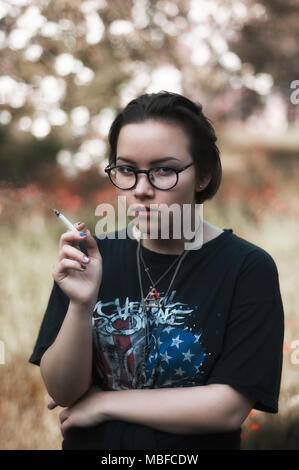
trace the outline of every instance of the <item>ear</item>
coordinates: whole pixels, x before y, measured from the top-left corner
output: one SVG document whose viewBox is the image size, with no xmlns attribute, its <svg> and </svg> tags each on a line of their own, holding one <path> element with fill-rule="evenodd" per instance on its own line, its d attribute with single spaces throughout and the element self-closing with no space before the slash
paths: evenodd
<svg viewBox="0 0 299 470">
<path fill-rule="evenodd" d="M 203 177 L 197 180 L 195 188 L 196 192 L 199 192 L 204 190 L 207 186 L 211 180 L 211 176 L 209 175 L 205 177 Z"/>
</svg>

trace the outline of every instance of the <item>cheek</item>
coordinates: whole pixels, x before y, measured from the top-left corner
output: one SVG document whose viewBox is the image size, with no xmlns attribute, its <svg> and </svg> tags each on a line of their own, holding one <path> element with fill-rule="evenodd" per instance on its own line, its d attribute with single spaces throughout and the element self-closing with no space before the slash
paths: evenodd
<svg viewBox="0 0 299 470">
<path fill-rule="evenodd" d="M 117 197 L 119 202 L 122 203 L 124 202 L 125 203 L 127 207 L 131 204 L 133 199 L 133 195 L 132 195 L 131 191 L 128 191 L 117 189 Z"/>
<path fill-rule="evenodd" d="M 116 192 L 117 198 L 117 202 L 115 208 L 115 212 L 117 215 L 121 212 L 122 213 L 126 213 L 127 215 L 127 209 L 130 203 L 128 199 L 128 195 L 126 191 L 123 191 L 117 188 Z"/>
<path fill-rule="evenodd" d="M 120 212 L 126 213 L 126 217 L 128 217 L 128 219 L 132 220 L 138 216 L 133 212 L 129 210 L 131 206 L 136 206 L 136 201 L 131 191 L 126 191 L 118 189 L 117 190 L 117 206 L 115 210 L 117 214 L 119 208 Z"/>
<path fill-rule="evenodd" d="M 177 185 L 174 189 L 173 199 L 176 199 L 178 203 L 183 204 L 193 203 L 195 200 L 195 184 L 194 180 L 184 180 L 186 181 L 182 181 L 180 185 Z"/>
</svg>

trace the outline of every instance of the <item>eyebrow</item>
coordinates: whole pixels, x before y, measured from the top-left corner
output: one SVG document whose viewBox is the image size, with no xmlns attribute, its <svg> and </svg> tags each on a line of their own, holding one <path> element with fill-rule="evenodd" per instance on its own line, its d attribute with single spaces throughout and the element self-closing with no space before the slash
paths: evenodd
<svg viewBox="0 0 299 470">
<path fill-rule="evenodd" d="M 149 163 L 152 164 L 164 162 L 173 160 L 177 161 L 181 161 L 177 158 L 173 157 L 164 157 L 162 158 L 150 161 Z M 126 161 L 133 164 L 137 163 L 133 161 L 128 158 L 120 156 L 119 156 L 115 159 L 117 160 L 121 160 Z"/>
</svg>

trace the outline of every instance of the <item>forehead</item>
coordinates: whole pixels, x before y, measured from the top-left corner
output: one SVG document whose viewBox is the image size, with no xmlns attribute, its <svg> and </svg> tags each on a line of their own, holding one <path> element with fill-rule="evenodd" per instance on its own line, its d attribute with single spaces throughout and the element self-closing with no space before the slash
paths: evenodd
<svg viewBox="0 0 299 470">
<path fill-rule="evenodd" d="M 152 159 L 164 156 L 170 156 L 180 158 L 184 158 L 190 155 L 188 150 L 189 142 L 187 135 L 179 125 L 157 121 L 149 120 L 149 121 L 127 124 L 121 128 L 117 145 L 117 156 L 132 158 L 150 158 Z"/>
</svg>

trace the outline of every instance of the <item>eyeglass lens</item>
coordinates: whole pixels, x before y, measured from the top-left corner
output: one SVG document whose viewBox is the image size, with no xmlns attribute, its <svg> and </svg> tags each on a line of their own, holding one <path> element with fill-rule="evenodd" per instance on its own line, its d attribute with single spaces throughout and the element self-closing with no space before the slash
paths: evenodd
<svg viewBox="0 0 299 470">
<path fill-rule="evenodd" d="M 156 188 L 161 189 L 168 189 L 172 187 L 176 184 L 177 180 L 177 174 L 173 169 L 165 167 L 157 168 L 150 169 L 149 174 L 149 178 L 151 182 Z M 123 166 L 121 167 L 117 167 L 111 170 L 110 175 L 112 181 L 115 185 L 121 189 L 129 189 L 135 186 L 137 176 L 133 170 L 128 167 Z"/>
</svg>

